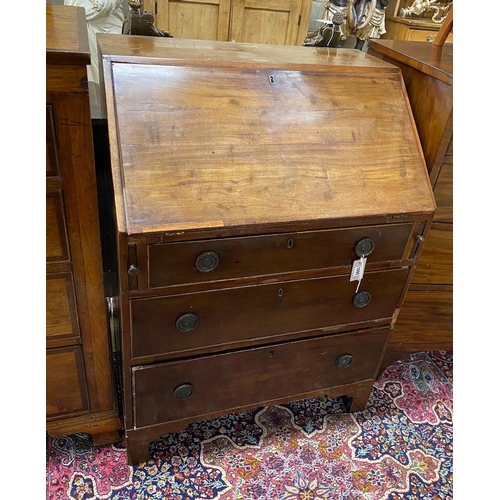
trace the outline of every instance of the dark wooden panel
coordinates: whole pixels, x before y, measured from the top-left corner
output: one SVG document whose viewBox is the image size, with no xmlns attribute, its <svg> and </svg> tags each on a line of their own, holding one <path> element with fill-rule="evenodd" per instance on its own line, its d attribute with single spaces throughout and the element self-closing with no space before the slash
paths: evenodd
<svg viewBox="0 0 500 500">
<path fill-rule="evenodd" d="M 69 261 L 69 249 L 67 237 L 64 210 L 64 206 L 62 198 L 62 192 L 49 192 L 46 196 L 46 258 L 47 262 Z"/>
<path fill-rule="evenodd" d="M 293 233 L 189 242 L 149 245 L 149 284 L 151 288 L 186 283 L 193 283 L 259 275 L 267 275 L 300 270 L 325 268 L 351 265 L 353 261 L 359 258 L 354 251 L 357 243 L 365 238 L 370 238 L 375 248 L 368 258 L 369 263 L 402 259 L 414 224 L 396 224 L 385 226 L 376 226 L 347 229 Z M 203 252 L 216 252 L 219 264 L 212 272 L 199 272 L 195 266 L 196 260 Z"/>
<path fill-rule="evenodd" d="M 256 339 L 305 330 L 341 328 L 367 321 L 379 320 L 389 322 L 400 298 L 402 289 L 408 275 L 408 269 L 366 273 L 359 290 L 369 292 L 372 296 L 370 304 L 360 308 L 355 307 L 352 302 L 358 282 L 350 282 L 348 276 L 290 281 L 272 284 L 243 287 L 149 299 L 137 299 L 132 301 L 131 311 L 132 323 L 132 351 L 134 357 L 181 352 L 203 347 L 209 348 L 243 340 Z M 181 332 L 176 327 L 176 320 L 187 312 L 195 314 L 198 322 L 193 330 Z"/>
<path fill-rule="evenodd" d="M 453 292 L 433 291 L 425 291 L 419 292 L 410 290 L 407 295 L 390 338 L 389 344 L 390 348 L 403 349 L 412 352 L 427 350 L 449 349 L 453 342 Z"/>
<path fill-rule="evenodd" d="M 419 284 L 449 284 L 453 283 L 453 226 L 450 224 L 433 223 L 430 231 L 425 242 L 424 247 L 413 277 L 412 283 Z"/>
<path fill-rule="evenodd" d="M 270 400 L 320 390 L 373 377 L 388 333 L 388 329 L 379 329 L 370 332 L 346 334 L 288 343 L 189 360 L 134 369 L 134 398 L 135 426 L 140 427 L 189 417 L 200 420 L 203 415 L 225 409 L 232 410 L 244 405 L 256 404 L 260 405 Z M 174 395 L 174 390 L 183 384 L 193 385 L 192 396 L 181 400 Z M 339 369 L 335 362 L 343 354 L 349 354 L 353 357 L 351 363 L 346 369 Z"/>
<path fill-rule="evenodd" d="M 79 337 L 79 332 L 72 273 L 61 274 L 47 275 L 46 284 L 46 333 L 47 339 L 51 339 L 64 337 L 73 338 Z"/>
<path fill-rule="evenodd" d="M 88 411 L 89 407 L 88 399 L 86 391 L 84 367 L 82 351 L 80 345 L 66 348 L 56 349 L 47 351 L 46 360 L 46 412 L 47 418 L 72 414 Z"/>
<path fill-rule="evenodd" d="M 59 170 L 56 150 L 57 146 L 56 135 L 53 111 L 53 107 L 51 105 L 47 105 L 46 108 L 46 176 L 59 176 Z"/>
</svg>

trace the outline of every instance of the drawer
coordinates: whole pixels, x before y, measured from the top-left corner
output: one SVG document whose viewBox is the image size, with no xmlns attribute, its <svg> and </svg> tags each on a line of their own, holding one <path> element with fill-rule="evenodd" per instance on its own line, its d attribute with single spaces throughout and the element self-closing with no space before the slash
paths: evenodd
<svg viewBox="0 0 500 500">
<path fill-rule="evenodd" d="M 60 262 L 69 260 L 69 249 L 65 226 L 64 212 L 62 196 L 62 192 L 49 192 L 46 196 L 46 262 Z"/>
<path fill-rule="evenodd" d="M 342 329 L 368 321 L 381 320 L 389 322 L 397 305 L 408 274 L 408 268 L 365 273 L 358 293 L 367 292 L 371 297 L 371 301 L 362 307 L 357 307 L 352 304 L 358 282 L 350 282 L 348 276 L 286 281 L 274 284 L 256 285 L 146 299 L 135 299 L 131 301 L 132 341 L 132 354 L 135 358 L 151 355 L 170 354 L 210 347 L 224 346 L 233 343 L 273 337 L 293 332 L 321 329 L 330 331 Z"/>
<path fill-rule="evenodd" d="M 431 30 L 409 29 L 407 35 L 406 40 L 413 41 L 423 41 L 431 43 L 434 41 L 437 35 L 438 31 Z M 454 34 L 450 33 L 447 38 L 445 43 L 453 43 L 453 35 Z"/>
<path fill-rule="evenodd" d="M 418 351 L 448 349 L 453 345 L 453 292 L 436 290 L 414 291 L 410 290 L 407 294 L 389 341 L 389 346 L 398 348 L 402 347 L 408 349 L 408 346 L 416 352 Z"/>
<path fill-rule="evenodd" d="M 46 356 L 46 412 L 47 418 L 71 414 L 81 413 L 89 410 L 88 398 L 86 390 L 83 355 L 81 346 L 73 346 L 71 347 L 48 350 Z"/>
<path fill-rule="evenodd" d="M 243 406 L 260 405 L 282 398 L 298 399 L 303 395 L 345 384 L 373 378 L 389 329 L 385 328 L 365 332 L 338 335 L 286 343 L 187 360 L 133 368 L 134 400 L 134 418 L 136 428 L 188 418 L 196 419 L 210 413 L 233 410 Z"/>
<path fill-rule="evenodd" d="M 433 223 L 425 242 L 424 247 L 413 276 L 412 283 L 419 284 L 453 284 L 453 225 L 449 224 Z"/>
<path fill-rule="evenodd" d="M 79 329 L 76 310 L 76 299 L 74 289 L 73 277 L 71 273 L 63 273 L 59 274 L 48 274 L 46 280 L 46 335 L 47 339 L 72 338 L 74 342 L 79 335 Z"/>
<path fill-rule="evenodd" d="M 403 259 L 406 246 L 414 224 L 399 224 L 362 227 L 350 229 L 311 231 L 258 236 L 232 238 L 176 243 L 152 244 L 148 246 L 149 266 L 149 287 L 154 288 L 179 284 L 221 280 L 251 276 L 271 275 L 286 272 L 342 266 L 350 266 L 358 257 L 355 251 L 357 244 L 365 240 L 370 240 L 365 248 L 373 248 L 367 263 Z"/>
</svg>

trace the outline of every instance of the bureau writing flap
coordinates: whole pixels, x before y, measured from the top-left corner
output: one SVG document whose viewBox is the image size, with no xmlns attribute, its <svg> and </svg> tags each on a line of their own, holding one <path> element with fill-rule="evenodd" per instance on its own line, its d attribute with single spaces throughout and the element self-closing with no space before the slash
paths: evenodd
<svg viewBox="0 0 500 500">
<path fill-rule="evenodd" d="M 140 43 L 120 37 L 125 47 L 110 49 L 106 55 L 106 37 L 100 39 L 103 56 L 114 182 L 118 186 L 117 211 L 122 214 L 121 229 L 131 234 L 177 231 L 205 228 L 222 228 L 274 223 L 434 211 L 434 201 L 399 70 L 357 51 L 300 47 L 271 47 L 267 58 L 262 56 L 263 46 L 233 43 L 230 50 L 223 42 L 196 42 L 195 52 L 192 41 L 165 39 L 150 41 L 141 49 Z M 127 44 L 138 44 L 133 51 Z"/>
</svg>

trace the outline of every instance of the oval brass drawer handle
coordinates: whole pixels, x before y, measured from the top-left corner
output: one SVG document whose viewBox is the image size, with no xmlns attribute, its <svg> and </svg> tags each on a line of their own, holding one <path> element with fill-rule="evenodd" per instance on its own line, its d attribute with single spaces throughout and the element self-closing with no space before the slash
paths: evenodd
<svg viewBox="0 0 500 500">
<path fill-rule="evenodd" d="M 184 332 L 193 330 L 197 326 L 198 322 L 198 318 L 195 314 L 191 313 L 187 313 L 180 316 L 176 321 L 176 328 L 180 331 Z"/>
<path fill-rule="evenodd" d="M 354 306 L 358 308 L 365 307 L 371 300 L 371 295 L 369 292 L 365 291 L 360 291 L 353 296 L 352 302 Z"/>
<path fill-rule="evenodd" d="M 337 358 L 335 363 L 336 363 L 337 368 L 341 369 L 345 369 L 349 367 L 351 363 L 352 359 L 352 355 L 348 354 L 343 354 Z"/>
<path fill-rule="evenodd" d="M 373 251 L 375 246 L 373 241 L 372 239 L 367 237 L 362 239 L 356 244 L 355 248 L 355 252 L 360 258 L 369 256 Z"/>
<path fill-rule="evenodd" d="M 186 399 L 192 395 L 194 387 L 191 383 L 186 383 L 181 385 L 174 389 L 174 396 L 179 399 Z"/>
<path fill-rule="evenodd" d="M 196 269 L 200 272 L 205 272 L 203 273 L 209 272 L 214 270 L 218 267 L 219 263 L 219 258 L 218 254 L 212 251 L 207 251 L 202 253 L 196 258 L 195 265 Z"/>
</svg>

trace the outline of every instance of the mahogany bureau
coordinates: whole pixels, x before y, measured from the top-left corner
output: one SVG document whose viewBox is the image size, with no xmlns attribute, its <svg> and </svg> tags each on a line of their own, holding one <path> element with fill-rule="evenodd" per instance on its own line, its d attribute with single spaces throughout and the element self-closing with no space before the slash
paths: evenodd
<svg viewBox="0 0 500 500">
<path fill-rule="evenodd" d="M 121 423 L 116 405 L 108 326 L 108 317 L 104 287 L 96 180 L 89 96 L 87 86 L 87 64 L 91 63 L 84 7 L 46 5 L 46 12 L 46 420 L 46 428 L 49 435 L 56 436 L 85 432 L 92 434 L 94 445 L 118 440 Z"/>
<path fill-rule="evenodd" d="M 344 397 L 351 412 L 364 409 L 392 327 L 403 300 L 435 210 L 434 198 L 399 69 L 358 51 L 105 35 L 98 37 L 102 53 L 118 241 L 125 434 L 130 464 L 147 460 L 149 442 L 163 434 L 180 430 L 191 422 L 249 408 L 321 395 Z M 366 265 L 361 281 L 350 279 L 363 261 Z"/>
<path fill-rule="evenodd" d="M 445 44 L 441 47 L 429 43 L 398 40 L 370 41 L 368 53 L 400 67 L 405 83 L 423 150 L 429 175 L 434 191 L 437 207 L 431 230 L 396 325 L 390 340 L 382 368 L 399 359 L 404 359 L 409 353 L 428 350 L 449 350 L 453 348 L 453 44 Z"/>
</svg>

